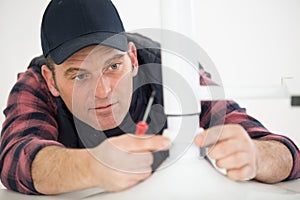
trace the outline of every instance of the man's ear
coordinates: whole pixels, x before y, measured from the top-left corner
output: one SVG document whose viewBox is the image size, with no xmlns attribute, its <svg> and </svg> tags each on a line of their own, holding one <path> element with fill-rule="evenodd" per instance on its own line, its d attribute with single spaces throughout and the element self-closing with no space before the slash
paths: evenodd
<svg viewBox="0 0 300 200">
<path fill-rule="evenodd" d="M 60 95 L 58 90 L 57 90 L 53 75 L 51 70 L 45 65 L 44 64 L 41 68 L 42 75 L 44 78 L 46 82 L 49 89 L 53 96 L 58 97 Z"/>
<path fill-rule="evenodd" d="M 138 72 L 138 68 L 139 66 L 137 56 L 137 50 L 133 42 L 129 42 L 128 45 L 128 52 L 132 63 L 133 69 L 133 76 L 136 76 Z"/>
</svg>

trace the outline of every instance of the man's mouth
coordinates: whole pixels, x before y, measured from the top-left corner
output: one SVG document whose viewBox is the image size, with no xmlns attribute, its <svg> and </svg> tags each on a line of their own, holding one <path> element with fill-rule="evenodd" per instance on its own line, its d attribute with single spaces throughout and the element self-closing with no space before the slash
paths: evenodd
<svg viewBox="0 0 300 200">
<path fill-rule="evenodd" d="M 96 114 L 103 115 L 112 113 L 113 107 L 114 107 L 119 103 L 117 102 L 114 103 L 105 105 L 96 106 L 93 110 L 94 110 Z"/>
</svg>

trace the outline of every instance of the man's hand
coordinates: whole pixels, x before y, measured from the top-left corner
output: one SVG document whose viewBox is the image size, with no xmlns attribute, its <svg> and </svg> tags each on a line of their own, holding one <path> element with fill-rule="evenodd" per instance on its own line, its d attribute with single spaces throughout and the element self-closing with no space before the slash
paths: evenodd
<svg viewBox="0 0 300 200">
<path fill-rule="evenodd" d="M 239 181 L 249 180 L 254 178 L 260 181 L 270 183 L 278 182 L 286 178 L 289 174 L 293 163 L 291 154 L 286 146 L 276 141 L 266 141 L 252 140 L 242 126 L 238 125 L 226 125 L 220 126 L 213 127 L 196 136 L 195 143 L 200 147 L 209 147 L 208 154 L 209 157 L 216 160 L 216 165 L 220 168 L 226 169 L 228 178 Z"/>
<path fill-rule="evenodd" d="M 108 139 L 95 148 L 91 149 L 73 149 L 56 146 L 48 146 L 39 151 L 32 164 L 32 176 L 35 188 L 39 192 L 45 194 L 57 194 L 75 191 L 95 187 L 100 187 L 109 191 L 119 191 L 133 186 L 151 176 L 151 165 L 153 161 L 152 152 L 167 149 L 171 142 L 166 138 L 162 136 L 145 136 L 123 135 L 118 137 L 113 137 Z"/>
<path fill-rule="evenodd" d="M 227 170 L 227 175 L 230 179 L 235 180 L 250 180 L 256 176 L 257 166 L 257 161 L 256 159 L 257 155 L 256 151 L 256 147 L 254 143 L 248 135 L 246 131 L 239 125 L 226 125 L 224 126 L 218 126 L 208 129 L 199 135 L 195 138 L 195 142 L 198 146 L 203 147 L 209 147 L 208 152 L 209 157 L 216 160 L 216 164 L 219 168 L 223 168 Z"/>
<path fill-rule="evenodd" d="M 169 147 L 170 141 L 166 138 L 162 136 L 138 136 L 126 134 L 121 136 L 109 138 L 97 147 L 91 150 L 91 152 L 94 157 L 94 161 L 92 165 L 92 169 L 94 176 L 95 185 L 104 188 L 109 191 L 120 191 L 131 187 L 148 178 L 152 172 L 151 166 L 153 162 L 152 152 L 163 150 L 165 150 Z"/>
</svg>

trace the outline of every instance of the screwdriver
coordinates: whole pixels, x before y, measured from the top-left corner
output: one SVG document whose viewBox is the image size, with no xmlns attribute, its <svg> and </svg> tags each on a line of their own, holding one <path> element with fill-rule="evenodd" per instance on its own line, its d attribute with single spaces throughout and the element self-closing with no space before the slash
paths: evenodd
<svg viewBox="0 0 300 200">
<path fill-rule="evenodd" d="M 146 110 L 143 117 L 142 121 L 139 121 L 136 126 L 136 130 L 135 134 L 137 135 L 141 135 L 145 134 L 148 129 L 148 125 L 146 121 L 150 112 L 152 104 L 153 104 L 154 98 L 156 93 L 157 92 L 153 91 L 152 92 L 147 105 Z"/>
</svg>

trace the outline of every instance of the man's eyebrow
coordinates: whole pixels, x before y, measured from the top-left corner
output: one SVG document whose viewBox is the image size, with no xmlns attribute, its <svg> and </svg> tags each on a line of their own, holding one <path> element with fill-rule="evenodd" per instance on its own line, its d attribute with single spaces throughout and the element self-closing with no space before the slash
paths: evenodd
<svg viewBox="0 0 300 200">
<path fill-rule="evenodd" d="M 78 73 L 79 71 L 86 72 L 88 71 L 86 69 L 78 68 L 77 68 L 72 67 L 68 69 L 64 72 L 64 76 L 69 76 L 71 74 Z"/>
<path fill-rule="evenodd" d="M 83 72 L 87 72 L 88 70 L 80 68 L 72 67 L 70 68 L 69 68 L 64 72 L 64 76 L 69 76 L 71 74 L 78 73 L 79 71 Z M 112 57 L 105 61 L 104 66 L 106 66 L 112 63 L 113 61 L 114 60 L 122 57 L 126 55 L 125 53 L 122 54 L 121 52 L 120 54 L 116 54 Z"/>
<path fill-rule="evenodd" d="M 120 58 L 126 55 L 125 53 L 123 54 L 119 53 L 121 54 L 117 54 L 105 61 L 104 66 L 106 66 L 112 63 L 113 60 Z"/>
</svg>

